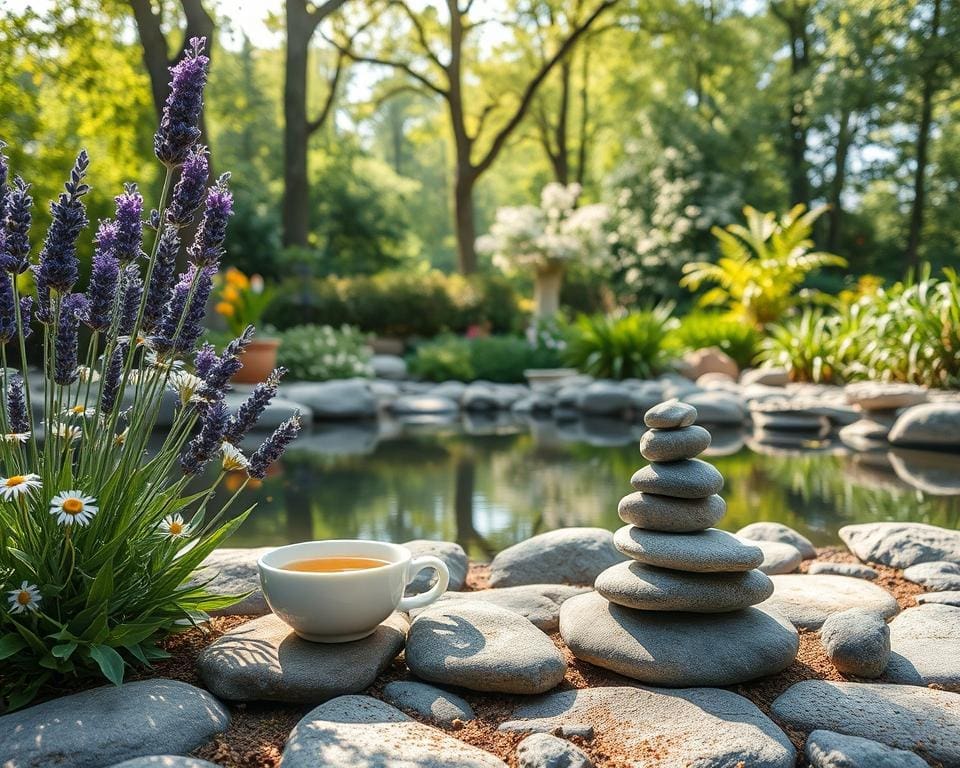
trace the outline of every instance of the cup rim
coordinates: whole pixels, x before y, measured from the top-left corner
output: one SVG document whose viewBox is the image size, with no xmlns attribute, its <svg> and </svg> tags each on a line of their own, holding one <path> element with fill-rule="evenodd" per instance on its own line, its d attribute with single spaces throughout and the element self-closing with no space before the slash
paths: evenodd
<svg viewBox="0 0 960 768">
<path fill-rule="evenodd" d="M 324 579 L 340 579 L 353 577 L 357 574 L 406 564 L 412 559 L 413 555 L 408 548 L 398 544 L 370 539 L 326 539 L 297 542 L 273 548 L 261 555 L 257 561 L 258 569 L 291 578 Z M 280 565 L 272 564 L 266 560 L 280 552 L 307 545 L 342 545 L 340 544 L 365 545 L 375 545 L 396 553 L 397 559 L 391 560 L 384 565 L 362 571 L 324 572 L 287 570 Z"/>
</svg>

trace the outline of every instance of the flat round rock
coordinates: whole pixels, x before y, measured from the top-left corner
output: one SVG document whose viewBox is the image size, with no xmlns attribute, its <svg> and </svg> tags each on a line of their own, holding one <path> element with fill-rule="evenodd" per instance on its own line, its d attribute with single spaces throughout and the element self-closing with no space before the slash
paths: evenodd
<svg viewBox="0 0 960 768">
<path fill-rule="evenodd" d="M 618 514 L 623 521 L 647 530 L 674 532 L 692 532 L 709 528 L 722 519 L 726 511 L 726 504 L 722 497 L 715 494 L 702 499 L 681 499 L 636 491 L 622 498 L 618 507 Z"/>
<path fill-rule="evenodd" d="M 615 533 L 614 544 L 619 551 L 636 561 L 653 566 L 691 572 L 738 572 L 751 570 L 760 566 L 764 559 L 764 553 L 759 547 L 746 544 L 732 534 L 713 528 L 692 533 L 670 533 L 651 531 L 629 525 L 621 528 Z"/>
<path fill-rule="evenodd" d="M 687 460 L 665 463 L 652 463 L 636 471 L 631 479 L 631 483 L 635 490 L 672 497 L 700 499 L 716 494 L 723 488 L 723 477 L 713 465 L 698 459 Z"/>
</svg>

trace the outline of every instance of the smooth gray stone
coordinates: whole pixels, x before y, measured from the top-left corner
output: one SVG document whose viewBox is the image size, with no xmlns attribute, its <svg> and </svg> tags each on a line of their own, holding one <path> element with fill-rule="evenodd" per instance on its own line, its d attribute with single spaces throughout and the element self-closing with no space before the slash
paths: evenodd
<svg viewBox="0 0 960 768">
<path fill-rule="evenodd" d="M 843 391 L 848 402 L 857 405 L 864 411 L 886 411 L 913 406 L 925 402 L 928 396 L 925 388 L 912 384 L 896 382 L 884 382 L 867 381 L 847 384 Z"/>
<path fill-rule="evenodd" d="M 916 597 L 918 604 L 922 605 L 929 604 L 939 604 L 960 607 L 960 590 L 950 590 L 952 591 L 933 592 L 929 592 L 921 594 Z"/>
<path fill-rule="evenodd" d="M 781 523 L 764 521 L 749 524 L 736 532 L 738 536 L 755 541 L 769 541 L 790 544 L 801 552 L 803 559 L 812 559 L 816 557 L 816 549 L 809 539 L 793 529 Z"/>
<path fill-rule="evenodd" d="M 448 590 L 459 591 L 464 587 L 469 567 L 468 557 L 462 546 L 454 542 L 417 539 L 405 542 L 402 545 L 411 551 L 414 558 L 426 555 L 436 556 L 448 566 L 449 578 Z M 426 569 L 417 574 L 407 587 L 407 594 L 418 594 L 426 591 L 437 581 L 437 574 L 431 569 Z"/>
<path fill-rule="evenodd" d="M 850 563 L 840 563 L 825 561 L 819 561 L 811 564 L 808 569 L 808 574 L 813 575 L 828 575 L 828 574 L 859 578 L 866 580 L 875 580 L 879 575 L 876 570 L 868 566 L 861 565 Z"/>
<path fill-rule="evenodd" d="M 481 383 L 471 383 L 467 387 L 461 397 L 460 402 L 461 407 L 465 410 L 475 412 L 485 411 L 486 412 L 499 410 L 501 407 L 501 402 L 492 387 Z"/>
<path fill-rule="evenodd" d="M 578 408 L 584 413 L 594 415 L 610 416 L 622 413 L 632 407 L 631 391 L 626 387 L 618 383 L 602 381 L 592 383 L 582 390 L 578 399 Z"/>
<path fill-rule="evenodd" d="M 772 703 L 772 716 L 783 725 L 804 732 L 827 730 L 877 741 L 899 749 L 909 750 L 922 747 L 924 754 L 946 766 L 960 766 L 960 695 L 913 685 L 843 682 L 808 680 L 794 684 Z"/>
<path fill-rule="evenodd" d="M 518 768 L 594 768 L 594 764 L 584 752 L 569 741 L 547 733 L 533 733 L 518 744 L 516 754 Z"/>
<path fill-rule="evenodd" d="M 761 367 L 742 371 L 740 378 L 740 382 L 744 387 L 758 385 L 773 387 L 785 387 L 789 382 L 789 373 L 786 368 L 778 367 Z"/>
<path fill-rule="evenodd" d="M 903 573 L 904 578 L 912 582 L 920 584 L 932 590 L 960 590 L 960 564 L 946 561 L 932 561 L 934 562 L 919 563 L 905 569 Z"/>
<path fill-rule="evenodd" d="M 590 590 L 589 587 L 554 584 L 541 584 L 481 590 L 470 592 L 448 592 L 432 605 L 445 606 L 458 601 L 491 604 L 514 612 L 529 620 L 539 629 L 546 632 L 552 632 L 558 627 L 560 606 L 567 599 Z M 433 606 L 413 610 L 410 615 L 415 616 Z"/>
<path fill-rule="evenodd" d="M 697 409 L 688 404 L 674 400 L 670 400 L 658 404 L 648 409 L 644 415 L 644 422 L 649 428 L 666 429 L 675 429 L 693 425 L 697 418 Z"/>
<path fill-rule="evenodd" d="M 625 559 L 615 548 L 612 533 L 604 528 L 574 527 L 560 529 L 537 535 L 505 549 L 495 556 L 490 566 L 489 585 L 494 588 L 546 583 L 569 584 L 592 586 L 597 575 L 610 566 Z"/>
<path fill-rule="evenodd" d="M 642 435 L 640 441 L 640 451 L 642 456 L 650 462 L 667 462 L 693 458 L 697 456 L 708 448 L 711 442 L 711 433 L 699 426 L 690 426 L 684 428 L 667 430 L 661 429 L 650 429 Z"/>
<path fill-rule="evenodd" d="M 838 433 L 840 440 L 856 450 L 869 449 L 873 447 L 887 447 L 887 437 L 894 421 L 880 418 L 875 415 L 870 417 L 860 419 L 848 425 L 843 426 Z"/>
<path fill-rule="evenodd" d="M 4 768 L 93 768 L 138 757 L 172 752 L 187 753 L 203 745 L 216 734 L 227 729 L 231 718 L 225 707 L 206 691 L 183 682 L 163 678 L 126 683 L 120 686 L 106 686 L 55 699 L 0 717 L 0 756 Z"/>
<path fill-rule="evenodd" d="M 678 533 L 700 531 L 711 527 L 723 517 L 726 511 L 726 504 L 722 497 L 715 494 L 703 499 L 680 499 L 648 493 L 634 492 L 622 498 L 618 506 L 618 514 L 623 521 L 643 529 Z"/>
<path fill-rule="evenodd" d="M 475 714 L 468 702 L 459 696 L 431 685 L 414 681 L 393 681 L 384 686 L 383 695 L 387 702 L 403 710 L 409 710 L 449 727 L 457 720 L 466 722 L 475 718 Z"/>
<path fill-rule="evenodd" d="M 958 465 L 958 456 L 954 453 L 904 448 L 893 448 L 887 452 L 888 459 L 898 478 L 911 487 L 933 496 L 953 496 L 960 495 L 960 473 L 957 469 Z"/>
<path fill-rule="evenodd" d="M 295 726 L 285 745 L 281 762 L 283 768 L 506 768 L 506 764 L 493 755 L 446 734 L 443 730 L 417 722 L 389 704 L 368 696 L 346 695 L 329 701 L 312 710 Z"/>
<path fill-rule="evenodd" d="M 451 380 L 430 387 L 427 391 L 431 396 L 453 400 L 456 404 L 460 402 L 467 385 L 463 382 Z"/>
<path fill-rule="evenodd" d="M 207 584 L 207 590 L 216 595 L 248 595 L 232 606 L 211 611 L 211 615 L 247 615 L 260 616 L 270 613 L 270 609 L 261 591 L 257 561 L 261 556 L 272 549 L 272 547 L 260 548 L 224 548 L 215 550 L 202 562 L 195 580 L 202 581 L 214 575 L 213 580 Z"/>
<path fill-rule="evenodd" d="M 614 534 L 614 543 L 618 550 L 635 561 L 657 567 L 693 572 L 749 571 L 760 566 L 764 559 L 764 554 L 760 548 L 746 544 L 732 534 L 713 528 L 693 533 L 669 533 L 645 530 L 628 524 Z"/>
<path fill-rule="evenodd" d="M 418 615 L 411 625 L 406 647 L 406 662 L 412 672 L 423 680 L 480 691 L 522 694 L 542 693 L 561 683 L 566 671 L 566 662 L 551 640 L 528 620 L 512 611 L 489 604 L 456 601 L 452 604 L 434 606 Z"/>
<path fill-rule="evenodd" d="M 816 730 L 809 735 L 806 744 L 805 753 L 812 768 L 927 768 L 928 764 L 918 755 L 912 752 L 893 748 L 875 741 L 854 736 L 849 736 L 825 730 Z"/>
<path fill-rule="evenodd" d="M 829 615 L 820 630 L 820 640 L 830 660 L 841 673 L 867 678 L 876 678 L 884 673 L 890 658 L 890 629 L 882 617 L 876 613 L 859 608 L 854 608 Z"/>
<path fill-rule="evenodd" d="M 940 561 L 960 562 L 960 531 L 919 523 L 882 522 L 843 526 L 839 531 L 839 535 L 851 552 L 864 562 L 876 562 L 897 568 L 906 568 L 921 562 Z"/>
<path fill-rule="evenodd" d="M 404 380 L 407 376 L 407 364 L 403 357 L 397 355 L 380 354 L 372 356 L 370 362 L 374 375 L 379 378 L 391 380 Z"/>
<path fill-rule="evenodd" d="M 692 766 L 732 768 L 738 765 L 754 768 L 793 768 L 796 755 L 794 749 L 784 733 L 749 700 L 733 692 L 712 688 L 663 689 L 643 687 L 611 686 L 557 692 L 523 704 L 513 712 L 505 730 L 542 732 L 587 723 L 595 723 L 598 738 L 608 750 L 637 760 L 632 765 L 669 767 Z"/>
<path fill-rule="evenodd" d="M 751 417 L 755 429 L 770 432 L 818 432 L 829 428 L 829 421 L 826 417 L 811 413 L 800 412 L 778 413 L 771 413 L 760 410 L 752 411 Z"/>
<path fill-rule="evenodd" d="M 691 573 L 648 566 L 634 561 L 612 566 L 597 577 L 595 589 L 607 599 L 621 606 L 646 611 L 682 611 L 698 613 L 719 613 L 737 610 L 761 603 L 773 593 L 773 584 L 768 576 L 756 570 L 736 573 Z"/>
<path fill-rule="evenodd" d="M 290 400 L 303 403 L 311 409 L 315 419 L 351 419 L 372 418 L 377 415 L 378 401 L 366 379 L 344 379 L 324 382 L 301 382 L 286 384 L 283 388 L 283 396 Z"/>
<path fill-rule="evenodd" d="M 694 407 L 698 413 L 696 421 L 698 424 L 721 425 L 740 425 L 746 420 L 747 412 L 744 402 L 740 395 L 736 395 L 728 392 L 714 390 L 705 392 L 696 392 L 682 396 L 684 402 Z"/>
<path fill-rule="evenodd" d="M 666 463 L 652 463 L 636 471 L 631 479 L 632 486 L 638 491 L 677 498 L 688 498 L 701 499 L 718 493 L 723 487 L 723 478 L 719 471 L 710 464 L 699 459 L 690 459 L 681 461 Z"/>
<path fill-rule="evenodd" d="M 808 629 L 818 629 L 831 614 L 857 607 L 868 609 L 888 618 L 899 612 L 898 604 L 891 594 L 883 588 L 860 579 L 832 575 L 786 574 L 771 576 L 775 589 L 773 595 L 763 603 L 762 607 L 779 613 L 790 620 L 797 627 Z"/>
<path fill-rule="evenodd" d="M 890 628 L 892 656 L 886 674 L 886 680 L 914 685 L 936 685 L 960 692 L 960 608 L 942 604 L 927 604 L 906 610 L 891 622 Z"/>
<path fill-rule="evenodd" d="M 387 406 L 387 410 L 394 414 L 406 416 L 411 415 L 439 415 L 456 414 L 460 408 L 457 402 L 451 399 L 428 394 L 422 395 L 404 395 L 394 400 Z"/>
<path fill-rule="evenodd" d="M 760 549 L 763 555 L 763 561 L 757 568 L 768 575 L 791 573 L 798 570 L 803 558 L 801 552 L 794 546 L 781 542 L 774 541 L 752 540 L 743 537 L 739 537 L 745 544 L 749 544 Z"/>
<path fill-rule="evenodd" d="M 649 684 L 673 686 L 698 686 L 729 685 L 776 673 L 788 667 L 795 659 L 799 644 L 798 632 L 781 616 L 756 608 L 721 614 L 704 614 L 635 611 L 609 602 L 597 593 L 589 593 L 567 600 L 561 608 L 560 632 L 566 644 L 577 658 Z"/>
<path fill-rule="evenodd" d="M 912 446 L 954 450 L 960 447 L 960 403 L 942 402 L 936 402 L 912 406 L 899 415 L 888 436 L 890 443 L 897 446 Z"/>
<path fill-rule="evenodd" d="M 136 758 L 115 764 L 112 768 L 218 768 L 215 764 L 207 761 L 189 757 L 169 755 L 156 755 Z"/>
<path fill-rule="evenodd" d="M 372 635 L 357 641 L 342 643 L 315 643 L 299 638 L 290 627 L 273 614 L 268 615 L 231 629 L 203 650 L 197 661 L 198 671 L 208 689 L 222 698 L 234 701 L 273 701 L 295 703 L 316 703 L 344 694 L 361 691 L 368 687 L 403 648 L 408 622 L 403 614 L 395 613 L 379 626 Z"/>
</svg>

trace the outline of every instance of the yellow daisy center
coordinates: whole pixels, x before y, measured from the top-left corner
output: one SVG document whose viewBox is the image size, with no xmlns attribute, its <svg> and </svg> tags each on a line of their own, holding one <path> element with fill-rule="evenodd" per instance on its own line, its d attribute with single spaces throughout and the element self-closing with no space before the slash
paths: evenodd
<svg viewBox="0 0 960 768">
<path fill-rule="evenodd" d="M 11 477 L 7 479 L 5 483 L 6 487 L 11 488 L 19 486 L 26 482 L 26 478 L 23 476 L 17 475 Z"/>
<path fill-rule="evenodd" d="M 81 405 L 76 405 L 70 410 L 75 414 L 80 414 L 84 413 L 86 409 L 85 406 Z"/>
<path fill-rule="evenodd" d="M 84 508 L 84 504 L 80 499 L 74 498 L 67 498 L 62 504 L 62 510 L 66 513 L 72 515 L 76 515 L 82 512 Z"/>
<path fill-rule="evenodd" d="M 168 526 L 169 533 L 172 535 L 180 535 L 183 530 L 183 523 L 175 521 L 171 521 Z"/>
<path fill-rule="evenodd" d="M 19 605 L 24 606 L 29 605 L 32 601 L 32 597 L 29 592 L 25 590 L 21 590 L 16 597 L 16 601 Z"/>
</svg>

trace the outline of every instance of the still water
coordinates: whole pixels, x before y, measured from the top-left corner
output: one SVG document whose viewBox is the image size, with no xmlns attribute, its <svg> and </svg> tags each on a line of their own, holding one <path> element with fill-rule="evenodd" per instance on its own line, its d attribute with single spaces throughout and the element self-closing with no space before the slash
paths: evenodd
<svg viewBox="0 0 960 768">
<path fill-rule="evenodd" d="M 637 449 L 639 427 L 603 419 L 558 424 L 552 421 L 515 422 L 504 418 L 446 424 L 381 422 L 322 425 L 305 432 L 262 485 L 244 492 L 247 501 L 258 507 L 231 540 L 230 546 L 266 546 L 319 538 L 374 538 L 400 542 L 418 537 L 459 541 L 474 558 L 486 559 L 502 549 L 532 535 L 565 526 L 592 525 L 614 529 L 622 524 L 617 515 L 618 500 L 631 490 L 628 479 L 644 462 Z M 781 521 L 799 530 L 818 545 L 838 544 L 837 529 L 848 523 L 874 521 L 915 521 L 960 528 L 960 455 L 900 450 L 861 453 L 851 451 L 833 437 L 814 439 L 788 435 L 763 444 L 738 431 L 715 431 L 713 444 L 705 456 L 724 474 L 728 513 L 719 526 L 732 531 L 757 520 Z M 224 495 L 239 481 L 228 477 Z"/>
</svg>

